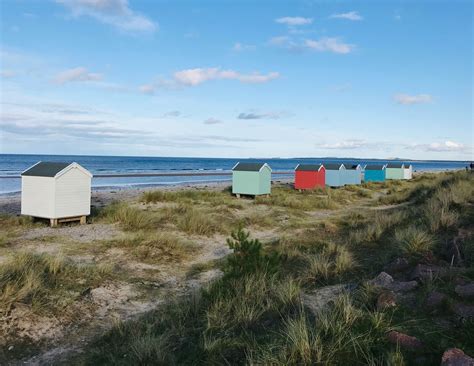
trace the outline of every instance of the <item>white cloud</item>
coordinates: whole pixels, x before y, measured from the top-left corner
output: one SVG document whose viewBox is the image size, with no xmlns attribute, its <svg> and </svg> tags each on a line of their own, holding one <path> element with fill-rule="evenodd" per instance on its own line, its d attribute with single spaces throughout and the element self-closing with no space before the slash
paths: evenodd
<svg viewBox="0 0 474 366">
<path fill-rule="evenodd" d="M 58 3 L 63 5 L 69 9 L 73 15 L 77 17 L 85 15 L 85 16 L 89 16 L 101 22 L 112 26 L 120 30 L 128 32 L 154 32 L 158 27 L 158 25 L 150 19 L 142 15 L 137 13 L 130 8 L 127 0 L 56 0 Z"/>
<path fill-rule="evenodd" d="M 408 146 L 407 145 L 407 149 L 418 149 L 430 152 L 469 152 L 470 147 L 462 143 L 447 140 L 443 142 L 435 142 L 428 144 L 416 144 Z"/>
<path fill-rule="evenodd" d="M 275 36 L 277 37 L 273 37 L 269 40 L 269 44 L 279 46 L 288 44 L 291 40 L 292 39 L 288 36 Z"/>
<path fill-rule="evenodd" d="M 427 94 L 410 95 L 406 94 L 398 94 L 394 96 L 394 100 L 399 104 L 408 105 L 419 104 L 430 103 L 433 101 L 433 97 L 431 95 Z"/>
<path fill-rule="evenodd" d="M 207 119 L 202 123 L 209 125 L 221 124 L 224 123 L 220 120 L 212 117 Z"/>
<path fill-rule="evenodd" d="M 258 112 L 252 111 L 254 112 L 244 112 L 240 113 L 237 117 L 239 119 L 245 120 L 262 119 L 278 119 L 291 116 L 291 114 L 287 112 Z"/>
<path fill-rule="evenodd" d="M 341 41 L 337 38 L 324 37 L 318 40 L 311 40 L 309 39 L 305 41 L 304 45 L 309 49 L 314 50 L 320 52 L 331 52 L 341 54 L 346 54 L 350 53 L 354 49 L 354 45 L 348 44 Z"/>
<path fill-rule="evenodd" d="M 349 139 L 343 141 L 331 144 L 326 144 L 318 145 L 319 148 L 330 149 L 341 149 L 346 150 L 363 148 L 368 146 L 369 145 L 367 141 L 359 139 Z"/>
<path fill-rule="evenodd" d="M 16 77 L 17 73 L 11 70 L 2 70 L 0 73 L 1 78 L 6 78 L 4 79 Z"/>
<path fill-rule="evenodd" d="M 275 22 L 282 24 L 285 24 L 289 26 L 297 26 L 310 24 L 314 21 L 313 20 L 312 18 L 298 17 L 283 17 L 275 19 Z"/>
<path fill-rule="evenodd" d="M 244 83 L 264 83 L 276 79 L 281 75 L 277 72 L 271 72 L 267 74 L 261 74 L 256 72 L 251 74 L 242 74 L 233 70 L 222 70 L 219 68 L 196 68 L 194 69 L 188 69 L 179 71 L 174 73 L 174 79 L 178 84 L 186 86 L 195 86 L 211 80 L 221 80 L 225 79 L 230 80 L 237 80 Z"/>
<path fill-rule="evenodd" d="M 351 12 L 344 13 L 334 14 L 329 17 L 331 18 L 340 19 L 344 19 L 354 21 L 359 21 L 363 20 L 363 17 L 356 11 L 349 11 Z"/>
<path fill-rule="evenodd" d="M 156 89 L 155 85 L 151 84 L 144 84 L 139 87 L 139 91 L 144 94 L 148 94 L 151 95 L 155 93 Z"/>
<path fill-rule="evenodd" d="M 257 48 L 253 45 L 249 45 L 243 44 L 239 42 L 236 42 L 232 48 L 233 51 L 240 52 L 245 51 L 254 50 Z"/>
<path fill-rule="evenodd" d="M 55 76 L 54 81 L 59 84 L 64 84 L 70 82 L 81 82 L 94 81 L 98 81 L 102 79 L 102 74 L 89 72 L 86 68 L 82 67 L 78 67 L 66 70 L 59 73 Z"/>
<path fill-rule="evenodd" d="M 162 116 L 164 118 L 172 118 L 181 116 L 182 113 L 180 111 L 176 110 L 172 110 L 172 111 L 165 112 Z"/>
</svg>

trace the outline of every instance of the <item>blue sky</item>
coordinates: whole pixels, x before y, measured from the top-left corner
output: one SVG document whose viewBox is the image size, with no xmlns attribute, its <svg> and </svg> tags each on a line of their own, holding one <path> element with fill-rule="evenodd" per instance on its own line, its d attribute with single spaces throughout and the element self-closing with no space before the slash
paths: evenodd
<svg viewBox="0 0 474 366">
<path fill-rule="evenodd" d="M 1 2 L 1 92 L 0 151 L 6 153 L 91 154 L 165 156 L 256 157 L 322 156 L 433 159 L 473 159 L 472 89 L 473 85 L 473 6 L 471 1 L 198 1 L 68 0 L 46 1 L 6 0 Z"/>
</svg>

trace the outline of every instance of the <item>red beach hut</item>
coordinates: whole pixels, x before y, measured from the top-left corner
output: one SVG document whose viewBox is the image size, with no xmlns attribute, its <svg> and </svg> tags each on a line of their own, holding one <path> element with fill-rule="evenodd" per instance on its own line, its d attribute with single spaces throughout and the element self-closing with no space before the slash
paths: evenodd
<svg viewBox="0 0 474 366">
<path fill-rule="evenodd" d="M 313 189 L 317 187 L 325 187 L 325 169 L 323 165 L 319 164 L 298 164 L 295 169 L 295 189 L 301 190 L 302 189 Z"/>
</svg>

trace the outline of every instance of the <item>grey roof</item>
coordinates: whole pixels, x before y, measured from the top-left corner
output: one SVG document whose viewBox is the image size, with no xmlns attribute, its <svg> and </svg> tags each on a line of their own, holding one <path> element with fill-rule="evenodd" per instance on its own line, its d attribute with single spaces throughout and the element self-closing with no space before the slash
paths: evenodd
<svg viewBox="0 0 474 366">
<path fill-rule="evenodd" d="M 35 176 L 50 177 L 54 177 L 58 173 L 71 164 L 72 163 L 60 162 L 40 162 L 35 165 L 21 174 L 23 176 Z"/>
<path fill-rule="evenodd" d="M 328 164 L 323 164 L 326 170 L 339 170 L 342 164 L 339 164 L 332 163 Z"/>
<path fill-rule="evenodd" d="M 403 163 L 388 163 L 386 167 L 389 168 L 401 168 L 403 167 Z"/>
<path fill-rule="evenodd" d="M 319 169 L 323 166 L 320 164 L 300 164 L 294 169 L 297 171 L 319 171 Z"/>
<path fill-rule="evenodd" d="M 236 164 L 236 166 L 231 170 L 236 171 L 252 171 L 257 172 L 266 164 L 264 163 L 242 163 L 240 162 Z"/>
<path fill-rule="evenodd" d="M 350 165 L 345 165 L 346 169 L 356 170 L 358 168 L 356 167 L 361 167 L 360 164 L 353 164 L 355 165 L 352 165 L 348 166 Z"/>
<path fill-rule="evenodd" d="M 365 168 L 365 170 L 382 170 L 386 167 L 383 165 L 367 165 Z"/>
</svg>

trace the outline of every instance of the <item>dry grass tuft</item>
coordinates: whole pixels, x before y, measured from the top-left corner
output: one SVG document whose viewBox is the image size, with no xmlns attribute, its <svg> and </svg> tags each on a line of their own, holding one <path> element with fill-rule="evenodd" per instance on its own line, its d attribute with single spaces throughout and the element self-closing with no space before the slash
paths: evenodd
<svg viewBox="0 0 474 366">
<path fill-rule="evenodd" d="M 19 302 L 30 304 L 35 311 L 48 312 L 60 309 L 74 301 L 79 294 L 77 291 L 97 284 L 110 274 L 105 267 L 99 267 L 92 265 L 76 265 L 60 256 L 52 256 L 44 254 L 35 254 L 27 252 L 21 252 L 16 254 L 0 268 L 0 313 L 8 311 L 13 303 Z"/>
</svg>

